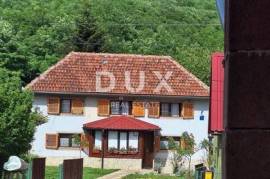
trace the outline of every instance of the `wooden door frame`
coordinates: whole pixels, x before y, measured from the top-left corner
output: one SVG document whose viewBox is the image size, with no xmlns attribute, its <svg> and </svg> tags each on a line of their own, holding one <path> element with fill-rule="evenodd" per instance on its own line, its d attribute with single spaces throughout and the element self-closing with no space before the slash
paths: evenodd
<svg viewBox="0 0 270 179">
<path fill-rule="evenodd" d="M 143 150 L 142 166 L 142 168 L 153 168 L 154 152 L 154 132 L 152 131 L 150 132 L 145 132 L 143 133 L 144 137 L 144 143 L 142 151 Z M 151 149 L 152 151 L 149 156 L 149 152 L 147 155 L 145 151 L 147 144 L 146 145 L 147 141 L 147 137 L 149 137 L 149 139 L 152 138 L 152 145 L 151 147 L 153 148 Z M 148 159 L 152 161 L 151 166 L 147 167 L 149 166 L 145 166 L 146 164 L 145 165 L 146 159 L 145 161 L 146 157 L 146 156 L 151 159 Z"/>
</svg>

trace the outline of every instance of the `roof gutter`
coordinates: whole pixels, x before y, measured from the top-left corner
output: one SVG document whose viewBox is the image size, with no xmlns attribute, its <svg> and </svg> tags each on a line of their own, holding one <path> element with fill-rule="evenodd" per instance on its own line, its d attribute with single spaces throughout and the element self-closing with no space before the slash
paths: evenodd
<svg viewBox="0 0 270 179">
<path fill-rule="evenodd" d="M 94 96 L 102 97 L 105 96 L 115 96 L 132 97 L 136 97 L 153 98 L 159 97 L 160 98 L 166 98 L 183 99 L 208 99 L 211 97 L 207 96 L 186 96 L 168 95 L 159 95 L 141 94 L 134 94 L 116 93 L 106 93 L 88 92 L 53 92 L 37 91 L 33 91 L 34 94 L 44 94 L 61 95 L 71 95 Z"/>
</svg>

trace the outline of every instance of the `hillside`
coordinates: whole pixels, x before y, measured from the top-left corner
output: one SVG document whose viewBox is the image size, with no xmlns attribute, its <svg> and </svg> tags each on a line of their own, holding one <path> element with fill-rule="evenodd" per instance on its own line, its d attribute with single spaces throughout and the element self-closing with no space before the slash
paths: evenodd
<svg viewBox="0 0 270 179">
<path fill-rule="evenodd" d="M 98 0 L 91 0 L 89 4 L 86 0 L 60 0 L 56 1 L 48 0 L 26 0 L 22 2 L 18 0 L 12 1 L 0 1 L 0 46 L 0 66 L 15 71 L 21 72 L 21 76 L 25 83 L 29 82 L 30 80 L 53 64 L 61 57 L 73 50 L 78 51 L 86 51 L 128 53 L 151 54 L 170 55 L 176 59 L 188 69 L 209 85 L 209 70 L 210 54 L 215 51 L 219 51 L 223 49 L 223 33 L 220 26 L 215 6 L 214 0 Z"/>
</svg>

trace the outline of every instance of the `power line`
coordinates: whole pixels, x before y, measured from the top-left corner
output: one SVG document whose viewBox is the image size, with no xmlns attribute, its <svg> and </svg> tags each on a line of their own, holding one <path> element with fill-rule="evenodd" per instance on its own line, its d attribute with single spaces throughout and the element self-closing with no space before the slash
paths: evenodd
<svg viewBox="0 0 270 179">
<path fill-rule="evenodd" d="M 221 24 L 219 23 L 102 23 L 104 24 L 112 26 L 156 26 L 160 25 L 167 26 L 221 26 Z"/>
<path fill-rule="evenodd" d="M 150 46 L 163 47 L 167 47 L 171 46 L 172 47 L 191 48 L 209 48 L 213 47 L 217 48 L 219 46 L 217 45 L 197 45 L 199 44 L 195 45 L 185 45 L 169 44 L 163 44 L 157 43 L 147 44 L 143 43 L 139 45 L 144 45 L 145 47 Z M 95 43 L 81 42 L 77 42 L 74 44 L 87 45 L 102 45 L 102 43 Z M 116 45 L 120 45 L 124 43 L 120 42 L 118 43 L 113 43 Z M 129 42 L 131 41 L 127 41 L 125 42 Z M 134 43 L 133 45 L 135 45 Z"/>
</svg>

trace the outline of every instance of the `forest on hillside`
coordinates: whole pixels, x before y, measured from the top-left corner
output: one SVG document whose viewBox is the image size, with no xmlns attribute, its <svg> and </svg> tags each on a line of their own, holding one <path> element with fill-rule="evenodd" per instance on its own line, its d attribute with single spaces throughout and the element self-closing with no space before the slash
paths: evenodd
<svg viewBox="0 0 270 179">
<path fill-rule="evenodd" d="M 216 9 L 214 0 L 71 0 L 0 0 L 0 68 L 10 71 L 21 78 L 23 86 L 71 51 L 103 52 L 116 53 L 126 53 L 168 55 L 173 57 L 185 67 L 206 83 L 209 84 L 210 61 L 210 56 L 212 52 L 223 50 L 223 32 L 220 25 Z"/>
</svg>

